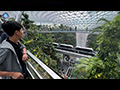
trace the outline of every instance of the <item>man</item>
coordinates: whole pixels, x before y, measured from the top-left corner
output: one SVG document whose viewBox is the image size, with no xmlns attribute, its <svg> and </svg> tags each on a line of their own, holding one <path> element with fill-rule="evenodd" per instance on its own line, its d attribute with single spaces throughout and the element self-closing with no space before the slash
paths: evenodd
<svg viewBox="0 0 120 90">
<path fill-rule="evenodd" d="M 0 77 L 1 75 L 3 79 L 24 79 L 24 73 L 25 75 L 27 71 L 26 68 L 25 63 L 23 63 L 27 60 L 22 60 L 23 55 L 27 55 L 26 51 L 24 49 L 22 53 L 22 51 L 23 47 L 20 46 L 22 45 L 18 42 L 20 38 L 23 38 L 23 28 L 21 24 L 15 21 L 8 21 L 2 24 L 2 26 L 3 30 L 10 36 L 0 44 Z"/>
<path fill-rule="evenodd" d="M 26 54 L 25 54 L 22 56 L 22 60 L 25 62 L 28 58 L 27 54 L 26 49 L 24 45 L 23 45 L 18 41 L 22 47 L 23 53 L 25 53 L 26 53 Z M 0 43 L 2 43 L 5 39 L 9 37 L 5 31 L 4 33 L 3 29 L 1 35 L 0 39 Z"/>
</svg>

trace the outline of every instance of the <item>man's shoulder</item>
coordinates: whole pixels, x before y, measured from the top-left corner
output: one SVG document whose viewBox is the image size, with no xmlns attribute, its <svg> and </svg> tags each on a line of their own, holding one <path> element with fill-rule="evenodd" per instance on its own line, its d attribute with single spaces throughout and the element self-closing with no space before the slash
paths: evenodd
<svg viewBox="0 0 120 90">
<path fill-rule="evenodd" d="M 10 52 L 10 49 L 6 48 L 0 48 L 0 54 L 7 54 L 7 52 Z"/>
<path fill-rule="evenodd" d="M 11 44 L 5 40 L 0 44 L 0 49 L 2 50 L 9 51 L 10 48 L 12 51 L 13 48 Z"/>
<path fill-rule="evenodd" d="M 0 63 L 2 63 L 9 54 L 7 54 L 11 51 L 5 48 L 0 48 Z"/>
</svg>

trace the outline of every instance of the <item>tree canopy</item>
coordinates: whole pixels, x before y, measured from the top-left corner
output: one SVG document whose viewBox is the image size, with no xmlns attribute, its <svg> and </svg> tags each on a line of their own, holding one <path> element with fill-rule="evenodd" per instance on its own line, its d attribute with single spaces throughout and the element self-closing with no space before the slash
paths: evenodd
<svg viewBox="0 0 120 90">
<path fill-rule="evenodd" d="M 106 21 L 107 22 L 103 25 L 95 29 L 97 30 L 94 31 L 98 31 L 101 33 L 97 36 L 96 41 L 97 46 L 98 44 L 97 48 L 98 52 L 95 57 L 92 57 L 83 61 L 81 60 L 80 59 L 81 64 L 77 65 L 73 70 L 72 73 L 72 77 L 79 77 L 74 73 L 83 73 L 82 70 L 83 72 L 82 68 L 83 69 L 85 74 L 83 75 L 79 75 L 80 78 L 84 78 L 91 79 L 95 78 L 100 79 L 119 79 L 120 73 L 120 66 L 119 62 L 120 58 L 119 55 L 120 57 L 120 14 L 119 14 L 113 19 L 115 20 L 109 21 L 108 20 L 101 18 L 103 19 L 98 20 L 98 22 L 102 20 Z M 83 64 L 84 64 L 84 68 L 83 68 Z"/>
</svg>

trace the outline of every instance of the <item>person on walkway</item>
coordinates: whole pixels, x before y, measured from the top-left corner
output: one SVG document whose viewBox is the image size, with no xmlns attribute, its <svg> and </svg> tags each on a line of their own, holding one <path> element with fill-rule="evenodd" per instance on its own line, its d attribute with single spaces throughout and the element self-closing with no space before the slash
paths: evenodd
<svg viewBox="0 0 120 90">
<path fill-rule="evenodd" d="M 2 41 L 3 41 L 7 38 L 9 37 L 3 30 L 1 34 L 0 37 L 1 35 L 0 43 L 2 43 Z"/>
<path fill-rule="evenodd" d="M 20 38 L 23 38 L 23 26 L 19 23 L 15 21 L 6 21 L 8 22 L 4 22 L 2 25 L 3 30 L 9 35 L 9 37 L 3 41 L 0 45 L 0 76 L 2 76 L 2 79 L 24 79 L 24 76 L 27 72 L 26 66 L 22 59 L 22 56 L 27 53 L 22 53 L 22 48 L 23 48 L 18 41 L 19 41 Z"/>
</svg>

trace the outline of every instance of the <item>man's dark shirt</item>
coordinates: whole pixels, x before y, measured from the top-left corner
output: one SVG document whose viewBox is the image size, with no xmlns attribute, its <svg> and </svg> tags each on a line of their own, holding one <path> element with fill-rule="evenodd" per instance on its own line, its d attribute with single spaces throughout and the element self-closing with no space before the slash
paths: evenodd
<svg viewBox="0 0 120 90">
<path fill-rule="evenodd" d="M 9 39 L 8 37 L 6 41 L 8 41 L 13 47 L 18 57 L 20 63 L 22 67 L 23 72 L 24 74 L 27 73 L 26 65 L 25 64 L 22 60 L 22 55 L 23 57 L 22 50 L 20 47 L 21 46 L 18 41 L 18 45 L 15 43 L 9 40 Z"/>
</svg>

